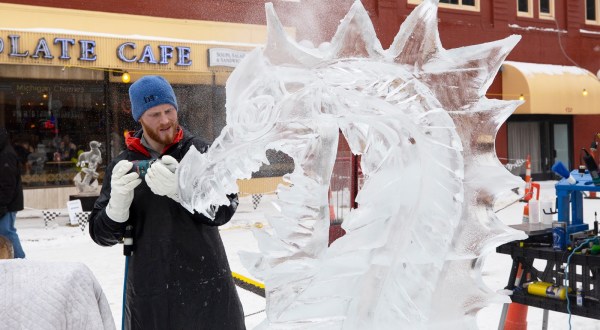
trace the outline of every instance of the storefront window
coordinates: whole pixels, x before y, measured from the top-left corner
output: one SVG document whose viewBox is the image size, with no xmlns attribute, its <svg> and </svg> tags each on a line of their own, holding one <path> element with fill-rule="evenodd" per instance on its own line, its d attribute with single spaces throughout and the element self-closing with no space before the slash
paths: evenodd
<svg viewBox="0 0 600 330">
<path fill-rule="evenodd" d="M 226 122 L 225 99 L 225 86 L 172 84 L 178 103 L 178 118 L 180 125 L 209 144 L 220 134 Z M 130 84 L 111 84 L 109 95 L 109 103 L 112 114 L 113 126 L 111 130 L 113 135 L 111 146 L 112 157 L 116 157 L 125 147 L 124 134 L 130 131 L 137 131 L 142 128 L 139 123 L 134 121 L 132 117 L 128 91 Z"/>
<path fill-rule="evenodd" d="M 216 137 L 218 137 L 226 123 L 225 98 L 225 86 L 197 85 L 174 85 L 175 94 L 177 95 L 179 108 L 178 117 L 181 125 L 208 143 L 212 143 Z"/>
<path fill-rule="evenodd" d="M 6 127 L 21 163 L 24 188 L 59 187 L 75 186 L 73 180 L 80 169 L 77 165 L 78 155 L 90 149 L 89 142 L 96 141 L 101 142 L 102 164 L 96 169 L 99 174 L 98 183 L 102 183 L 106 165 L 125 149 L 125 133 L 132 131 L 138 131 L 142 126 L 132 118 L 128 90 L 131 84 L 110 82 L 108 72 L 86 69 L 76 69 L 62 70 L 58 67 L 0 65 L 0 126 Z M 190 84 L 172 83 L 179 104 L 178 115 L 181 125 L 208 143 L 212 143 L 225 125 L 225 87 L 220 85 Z"/>
<path fill-rule="evenodd" d="M 73 185 L 72 179 L 79 170 L 76 165 L 78 154 L 89 149 L 88 142 L 95 140 L 104 144 L 106 133 L 103 98 L 104 97 L 102 82 L 75 82 L 44 80 L 14 79 L 5 79 L 0 82 L 0 109 L 2 109 L 2 120 L 9 133 L 22 165 L 23 183 L 25 187 Z"/>
</svg>

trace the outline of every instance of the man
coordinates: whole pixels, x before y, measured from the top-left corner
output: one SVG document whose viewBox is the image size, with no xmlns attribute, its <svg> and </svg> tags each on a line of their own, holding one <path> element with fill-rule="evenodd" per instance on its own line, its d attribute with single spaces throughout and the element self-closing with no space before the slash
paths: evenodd
<svg viewBox="0 0 600 330">
<path fill-rule="evenodd" d="M 157 76 L 145 76 L 130 86 L 129 93 L 134 120 L 141 122 L 142 130 L 126 137 L 127 149 L 117 156 L 107 167 L 100 195 L 89 218 L 90 235 L 95 242 L 103 246 L 111 246 L 123 240 L 127 226 L 133 226 L 133 252 L 127 264 L 125 327 L 131 329 L 244 329 L 244 315 L 217 226 L 227 223 L 234 213 L 238 203 L 237 196 L 229 196 L 231 204 L 219 208 L 213 221 L 198 213 L 191 214 L 177 202 L 178 181 L 174 172 L 191 145 L 204 152 L 209 146 L 178 125 L 177 114 L 177 102 L 172 88 L 164 78 Z M 140 177 L 132 162 L 154 160 L 144 177 Z M 144 163 L 137 162 L 137 167 L 142 168 Z"/>
<path fill-rule="evenodd" d="M 13 245 L 14 255 L 15 258 L 25 258 L 25 254 L 23 250 L 15 227 L 15 223 L 17 211 L 23 210 L 24 206 L 23 190 L 22 186 L 21 177 L 20 166 L 17 155 L 10 143 L 6 128 L 2 127 L 0 130 L 0 235 L 7 237 Z"/>
</svg>

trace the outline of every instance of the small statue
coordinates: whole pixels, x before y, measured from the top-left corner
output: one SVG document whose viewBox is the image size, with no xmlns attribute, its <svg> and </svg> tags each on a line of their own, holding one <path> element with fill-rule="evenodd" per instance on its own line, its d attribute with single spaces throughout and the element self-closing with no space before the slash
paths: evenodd
<svg viewBox="0 0 600 330">
<path fill-rule="evenodd" d="M 82 170 L 73 178 L 74 182 L 80 193 L 95 193 L 98 187 L 98 183 L 97 179 L 99 175 L 96 171 L 98 165 L 102 163 L 102 159 L 100 149 L 101 143 L 96 141 L 89 142 L 90 150 L 86 152 L 81 153 L 78 158 L 77 165 Z"/>
</svg>

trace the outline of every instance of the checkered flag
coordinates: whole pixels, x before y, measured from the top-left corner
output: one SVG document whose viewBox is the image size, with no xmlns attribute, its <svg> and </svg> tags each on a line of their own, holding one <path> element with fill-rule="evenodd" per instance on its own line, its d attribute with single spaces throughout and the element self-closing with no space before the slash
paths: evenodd
<svg viewBox="0 0 600 330">
<path fill-rule="evenodd" d="M 256 209 L 260 203 L 261 199 L 263 195 L 261 194 L 252 194 L 252 201 L 254 210 L 256 210 Z"/>
<path fill-rule="evenodd" d="M 54 220 L 61 214 L 60 212 L 50 211 L 42 211 L 44 219 L 45 227 L 47 228 L 49 223 L 53 223 Z"/>
<path fill-rule="evenodd" d="M 85 229 L 85 228 L 88 222 L 88 220 L 89 214 L 92 212 L 76 212 L 75 215 L 80 228 L 84 233 Z"/>
</svg>

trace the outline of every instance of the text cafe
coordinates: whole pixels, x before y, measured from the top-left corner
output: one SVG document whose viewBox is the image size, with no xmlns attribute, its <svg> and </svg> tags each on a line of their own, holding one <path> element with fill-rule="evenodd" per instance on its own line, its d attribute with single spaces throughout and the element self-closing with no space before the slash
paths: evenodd
<svg viewBox="0 0 600 330">
<path fill-rule="evenodd" d="M 56 56 L 61 60 L 70 60 L 73 56 L 77 56 L 77 61 L 88 61 L 93 62 L 97 60 L 98 56 L 96 49 L 97 45 L 95 40 L 90 40 L 59 37 L 54 37 L 50 44 L 45 37 L 39 38 L 35 46 L 30 50 L 25 48 L 20 42 L 20 35 L 12 34 L 7 36 L 7 40 L 0 39 L 0 54 L 5 53 L 6 56 L 18 58 L 27 57 L 35 59 L 42 59 L 53 60 Z M 130 63 L 135 62 L 153 64 L 169 64 L 172 60 L 176 66 L 189 66 L 193 63 L 190 58 L 191 48 L 184 46 L 159 45 L 155 51 L 151 46 L 147 44 L 137 51 L 137 43 L 128 41 L 118 45 L 116 49 L 116 57 L 121 61 L 125 63 Z M 50 45 L 55 45 L 57 50 L 53 51 Z M 79 48 L 74 51 L 73 48 Z"/>
<path fill-rule="evenodd" d="M 49 187 L 73 187 L 72 179 L 79 170 L 76 166 L 78 153 L 89 150 L 89 141 L 100 141 L 104 166 L 124 148 L 124 132 L 139 129 L 139 124 L 133 121 L 127 93 L 130 83 L 147 74 L 160 74 L 172 83 L 179 102 L 178 115 L 180 122 L 198 136 L 209 142 L 213 141 L 225 124 L 225 83 L 230 73 L 250 48 L 237 45 L 228 46 L 196 42 L 176 42 L 172 40 L 129 39 L 115 37 L 0 30 L 0 124 L 8 129 L 13 144 L 21 160 L 24 186 L 28 188 Z M 102 166 L 98 171 L 102 177 L 104 172 Z M 123 79 L 125 72 L 131 80 Z"/>
</svg>

